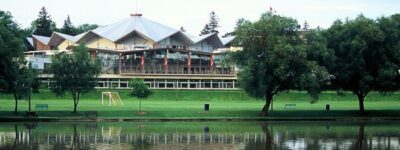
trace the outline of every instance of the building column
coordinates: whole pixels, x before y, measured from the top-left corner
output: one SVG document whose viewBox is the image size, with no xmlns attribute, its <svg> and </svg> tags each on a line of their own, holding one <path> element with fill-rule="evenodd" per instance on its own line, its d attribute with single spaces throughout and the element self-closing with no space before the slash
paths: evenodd
<svg viewBox="0 0 400 150">
<path fill-rule="evenodd" d="M 131 54 L 131 60 L 130 64 L 131 72 L 134 73 L 133 64 L 134 56 L 135 55 Z"/>
<path fill-rule="evenodd" d="M 121 57 L 122 59 L 121 54 L 119 54 L 119 67 L 118 65 L 119 69 L 119 74 L 121 74 L 121 66 L 122 68 L 121 63 Z"/>
</svg>

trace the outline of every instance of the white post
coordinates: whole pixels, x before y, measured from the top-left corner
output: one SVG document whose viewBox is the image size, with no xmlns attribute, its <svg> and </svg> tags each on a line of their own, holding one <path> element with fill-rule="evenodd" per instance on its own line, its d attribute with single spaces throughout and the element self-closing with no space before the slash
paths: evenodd
<svg viewBox="0 0 400 150">
<path fill-rule="evenodd" d="M 109 106 L 111 106 L 111 99 L 112 101 L 111 97 L 111 94 L 112 93 L 108 92 L 109 100 Z"/>
</svg>

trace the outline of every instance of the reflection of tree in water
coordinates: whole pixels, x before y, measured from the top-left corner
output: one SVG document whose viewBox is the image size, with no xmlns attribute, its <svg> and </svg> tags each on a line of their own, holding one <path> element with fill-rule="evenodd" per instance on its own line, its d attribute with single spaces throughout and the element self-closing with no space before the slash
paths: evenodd
<svg viewBox="0 0 400 150">
<path fill-rule="evenodd" d="M 52 149 L 57 150 L 83 150 L 90 149 L 89 145 L 87 144 L 81 143 L 77 129 L 77 125 L 75 124 L 72 126 L 74 127 L 72 139 L 71 143 L 69 143 L 64 140 L 59 140 L 54 143 Z"/>
<path fill-rule="evenodd" d="M 154 145 L 144 138 L 143 134 L 141 134 L 140 138 L 138 138 L 132 142 L 133 149 L 136 150 L 147 150 L 152 149 L 152 148 Z"/>
<path fill-rule="evenodd" d="M 33 142 L 32 138 L 29 138 L 29 140 L 28 142 L 24 142 L 20 141 L 19 133 L 18 129 L 18 125 L 16 124 L 14 125 L 15 135 L 15 139 L 12 143 L 2 144 L 4 145 L 0 146 L 0 150 L 12 150 L 38 150 L 39 148 L 39 144 L 37 142 Z M 28 136 L 30 137 L 30 133 L 29 134 Z M 30 132 L 30 128 L 29 131 Z"/>
<path fill-rule="evenodd" d="M 357 150 L 368 149 L 368 147 L 365 137 L 365 125 L 360 123 L 359 128 L 358 134 L 357 141 L 355 141 L 351 147 L 352 150 Z"/>
<path fill-rule="evenodd" d="M 76 150 L 85 150 L 90 149 L 89 145 L 87 144 L 81 143 L 80 140 L 79 136 L 77 132 L 77 126 L 75 123 L 73 126 L 74 130 L 73 137 L 72 143 L 73 142 L 71 146 L 71 149 Z"/>
<path fill-rule="evenodd" d="M 250 140 L 246 145 L 245 149 L 248 150 L 265 150 L 277 149 L 277 148 L 270 133 L 267 122 L 261 122 L 260 124 L 261 128 L 265 135 L 265 141 L 258 141 Z"/>
</svg>

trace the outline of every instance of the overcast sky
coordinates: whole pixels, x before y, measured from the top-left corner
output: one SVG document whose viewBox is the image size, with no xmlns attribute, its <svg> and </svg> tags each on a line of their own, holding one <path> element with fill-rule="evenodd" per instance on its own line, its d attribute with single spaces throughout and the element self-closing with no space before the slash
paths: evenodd
<svg viewBox="0 0 400 150">
<path fill-rule="evenodd" d="M 259 18 L 262 13 L 269 11 L 270 6 L 276 10 L 278 14 L 292 17 L 298 19 L 302 24 L 306 19 L 312 27 L 320 26 L 326 29 L 336 19 L 354 18 L 361 13 L 371 18 L 375 18 L 383 15 L 388 16 L 396 13 L 400 13 L 400 0 L 0 0 L 0 10 L 10 11 L 18 23 L 23 27 L 27 27 L 36 18 L 41 7 L 45 6 L 49 13 L 57 24 L 58 27 L 61 27 L 65 18 L 70 15 L 73 24 L 77 25 L 85 23 L 104 25 L 129 17 L 128 15 L 137 11 L 147 18 L 161 23 L 177 29 L 182 26 L 189 32 L 197 35 L 208 21 L 209 13 L 214 10 L 220 19 L 220 31 L 222 34 L 232 31 L 235 26 L 236 21 L 240 18 L 244 18 L 253 21 Z"/>
</svg>

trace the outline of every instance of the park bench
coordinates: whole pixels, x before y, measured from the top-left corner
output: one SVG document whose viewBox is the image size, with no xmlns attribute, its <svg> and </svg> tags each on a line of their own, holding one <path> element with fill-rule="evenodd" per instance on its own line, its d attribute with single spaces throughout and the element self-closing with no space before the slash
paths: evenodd
<svg viewBox="0 0 400 150">
<path fill-rule="evenodd" d="M 37 112 L 33 112 L 27 111 L 25 114 L 25 118 L 28 119 L 38 119 L 38 113 Z"/>
<path fill-rule="evenodd" d="M 285 104 L 284 107 L 286 109 L 295 109 L 296 105 L 297 104 Z"/>
<path fill-rule="evenodd" d="M 89 118 L 97 118 L 98 116 L 98 115 L 97 111 L 89 111 L 85 112 L 86 117 Z"/>
<path fill-rule="evenodd" d="M 48 110 L 48 104 L 36 104 L 35 110 Z"/>
</svg>

